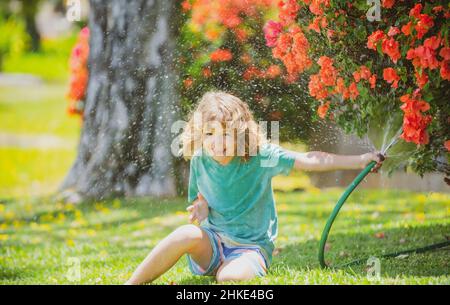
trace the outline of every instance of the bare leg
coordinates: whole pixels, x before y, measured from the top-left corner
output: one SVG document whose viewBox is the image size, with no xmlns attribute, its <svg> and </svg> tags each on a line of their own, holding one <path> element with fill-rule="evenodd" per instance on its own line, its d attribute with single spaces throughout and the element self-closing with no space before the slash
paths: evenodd
<svg viewBox="0 0 450 305">
<path fill-rule="evenodd" d="M 234 259 L 225 262 L 221 265 L 216 274 L 216 279 L 219 283 L 227 281 L 239 281 L 250 280 L 256 276 L 255 272 L 248 261 L 244 256 L 248 254 L 243 254 L 243 255 Z"/>
<path fill-rule="evenodd" d="M 205 231 L 194 225 L 185 225 L 180 227 L 163 239 L 149 254 L 136 270 L 126 284 L 140 284 L 150 282 L 154 280 L 171 268 L 185 253 L 189 254 L 195 262 L 205 269 L 209 266 L 212 255 L 212 250 L 208 235 Z"/>
</svg>

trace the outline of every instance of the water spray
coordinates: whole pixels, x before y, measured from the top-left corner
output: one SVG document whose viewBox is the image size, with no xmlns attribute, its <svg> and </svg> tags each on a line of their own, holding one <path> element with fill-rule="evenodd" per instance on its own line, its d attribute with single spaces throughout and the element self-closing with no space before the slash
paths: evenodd
<svg viewBox="0 0 450 305">
<path fill-rule="evenodd" d="M 332 267 L 325 262 L 324 252 L 325 254 L 325 247 L 332 225 L 338 214 L 342 206 L 343 206 L 347 199 L 353 191 L 373 168 L 378 162 L 372 161 L 363 169 L 347 188 L 341 196 L 334 208 L 323 230 L 319 245 L 319 253 L 318 257 L 321 268 L 330 268 Z M 450 246 L 450 239 L 443 242 L 422 247 L 380 255 L 380 257 L 396 257 L 400 255 L 412 253 L 420 253 L 445 247 Z M 381 150 L 382 155 L 386 155 L 387 151 L 397 143 L 402 132 L 402 128 L 401 127 L 389 144 L 385 148 Z M 347 263 L 336 266 L 333 268 L 338 268 L 361 263 L 367 261 L 366 257 L 361 259 L 357 259 Z"/>
</svg>

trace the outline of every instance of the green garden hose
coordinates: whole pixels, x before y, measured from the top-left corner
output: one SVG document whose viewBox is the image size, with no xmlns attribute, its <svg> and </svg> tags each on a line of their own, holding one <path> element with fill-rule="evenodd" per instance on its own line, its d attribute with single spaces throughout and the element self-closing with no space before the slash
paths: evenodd
<svg viewBox="0 0 450 305">
<path fill-rule="evenodd" d="M 326 264 L 324 255 L 326 242 L 332 225 L 340 210 L 352 192 L 372 169 L 378 162 L 372 161 L 366 167 L 363 171 L 361 171 L 358 175 L 347 188 L 340 198 L 333 210 L 326 224 L 322 234 L 319 246 L 319 263 L 322 268 L 331 267 L 327 264 Z M 445 247 L 450 245 L 450 241 L 448 240 L 443 242 L 419 248 L 411 249 L 382 255 L 379 257 L 395 257 L 403 254 L 414 253 L 419 253 L 436 249 Z M 366 259 L 358 259 L 348 263 L 338 266 L 339 267 L 347 266 L 353 264 L 357 264 L 366 261 Z"/>
</svg>

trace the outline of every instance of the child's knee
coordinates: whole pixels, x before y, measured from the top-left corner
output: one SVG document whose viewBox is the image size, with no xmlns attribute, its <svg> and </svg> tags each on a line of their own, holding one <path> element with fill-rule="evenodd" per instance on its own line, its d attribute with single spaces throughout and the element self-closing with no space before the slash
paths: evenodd
<svg viewBox="0 0 450 305">
<path fill-rule="evenodd" d="M 203 233 L 201 229 L 198 227 L 194 225 L 188 224 L 189 225 L 184 225 L 177 228 L 172 234 L 174 235 L 173 238 L 179 242 L 183 243 L 185 245 L 189 248 L 194 247 L 201 241 L 203 237 Z"/>
<path fill-rule="evenodd" d="M 253 270 L 244 264 L 240 264 L 234 261 L 233 264 L 229 265 L 228 264 L 222 265 L 219 269 L 216 274 L 216 281 L 220 283 L 228 281 L 242 281 L 249 280 L 255 277 L 256 275 Z"/>
</svg>

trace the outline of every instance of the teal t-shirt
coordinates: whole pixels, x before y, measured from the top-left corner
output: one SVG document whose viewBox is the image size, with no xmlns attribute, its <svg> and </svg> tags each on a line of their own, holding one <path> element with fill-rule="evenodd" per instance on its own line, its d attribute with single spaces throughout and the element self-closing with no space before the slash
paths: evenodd
<svg viewBox="0 0 450 305">
<path fill-rule="evenodd" d="M 207 201 L 209 206 L 209 214 L 207 219 L 200 225 L 208 227 L 238 243 L 257 245 L 261 247 L 268 263 L 270 264 L 274 247 L 274 241 L 277 235 L 277 216 L 272 186 L 272 177 L 280 174 L 288 175 L 293 167 L 295 159 L 280 146 L 272 143 L 262 144 L 258 154 L 245 161 L 239 156 L 233 158 L 227 165 L 222 165 L 211 157 L 205 150 L 201 149 L 194 153 L 190 163 L 190 175 L 188 193 L 189 202 L 195 201 L 199 191 Z"/>
</svg>

